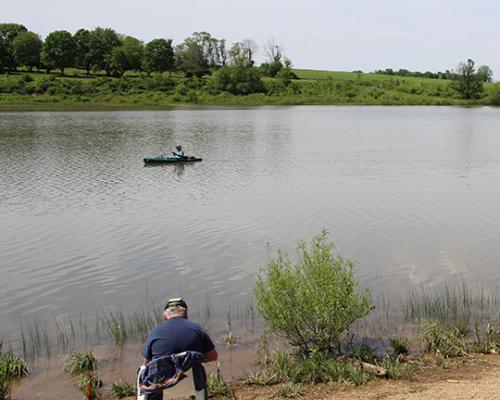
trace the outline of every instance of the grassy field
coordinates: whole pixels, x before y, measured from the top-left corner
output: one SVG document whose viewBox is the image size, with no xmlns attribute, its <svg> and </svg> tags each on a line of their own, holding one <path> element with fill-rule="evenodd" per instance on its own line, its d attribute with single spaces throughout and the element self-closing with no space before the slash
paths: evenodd
<svg viewBox="0 0 500 400">
<path fill-rule="evenodd" d="M 486 93 L 480 100 L 472 101 L 461 100 L 450 86 L 448 80 L 410 77 L 389 76 L 371 73 L 342 72 L 297 69 L 293 71 L 298 78 L 287 85 L 276 79 L 263 78 L 267 93 L 244 95 L 233 95 L 218 89 L 212 76 L 201 78 L 186 78 L 179 74 L 154 74 L 150 76 L 137 73 L 127 73 L 122 78 L 106 77 L 103 73 L 86 76 L 82 70 L 68 69 L 62 78 L 56 71 L 51 74 L 22 71 L 12 74 L 0 75 L 0 107 L 7 109 L 26 106 L 56 108 L 63 107 L 160 107 L 179 105 L 210 105 L 233 106 L 335 104 L 370 105 L 478 105 L 499 104 L 492 92 L 499 93 L 498 85 L 486 85 Z"/>
</svg>

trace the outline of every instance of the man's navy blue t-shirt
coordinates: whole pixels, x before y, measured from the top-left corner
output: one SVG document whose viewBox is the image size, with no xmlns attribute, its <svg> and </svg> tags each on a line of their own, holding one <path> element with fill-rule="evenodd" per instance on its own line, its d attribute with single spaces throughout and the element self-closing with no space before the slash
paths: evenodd
<svg viewBox="0 0 500 400">
<path fill-rule="evenodd" d="M 206 353 L 215 348 L 213 342 L 203 328 L 197 324 L 181 317 L 175 317 L 166 321 L 152 330 L 146 342 L 143 353 L 143 357 L 150 360 L 154 358 L 179 353 L 186 351 L 196 351 L 202 353 Z"/>
</svg>

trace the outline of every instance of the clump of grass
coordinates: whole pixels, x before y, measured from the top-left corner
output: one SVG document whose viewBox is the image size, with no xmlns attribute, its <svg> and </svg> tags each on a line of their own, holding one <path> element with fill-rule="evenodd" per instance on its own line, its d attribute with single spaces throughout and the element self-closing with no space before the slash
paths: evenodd
<svg viewBox="0 0 500 400">
<path fill-rule="evenodd" d="M 247 377 L 243 382 L 248 385 L 265 386 L 272 385 L 279 383 L 279 380 L 277 374 L 268 369 L 264 369 L 264 370 L 253 373 L 254 372 L 250 372 Z"/>
<path fill-rule="evenodd" d="M 347 360 L 338 360 L 326 353 L 315 353 L 305 356 L 293 356 L 286 352 L 278 352 L 274 352 L 274 357 L 269 367 L 261 371 L 248 376 L 246 383 L 263 386 L 289 382 L 294 384 L 340 382 L 358 385 L 362 384 L 368 381 L 369 375 L 362 370 L 357 364 Z"/>
<path fill-rule="evenodd" d="M 80 375 L 78 380 L 76 386 L 81 393 L 86 398 L 90 400 L 99 399 L 101 396 L 100 388 L 102 384 L 97 373 L 89 372 L 90 373 Z"/>
<path fill-rule="evenodd" d="M 125 343 L 128 337 L 126 323 L 124 315 L 122 310 L 114 311 L 103 311 L 103 315 L 101 319 L 108 333 L 117 345 L 121 345 Z"/>
<path fill-rule="evenodd" d="M 285 382 L 280 388 L 278 391 L 278 394 L 283 397 L 288 398 L 294 398 L 301 397 L 304 393 L 304 389 L 302 384 L 298 384 L 290 382 Z"/>
<path fill-rule="evenodd" d="M 116 397 L 120 399 L 131 396 L 135 396 L 137 392 L 134 384 L 123 380 L 117 382 L 113 382 L 111 385 L 111 393 Z"/>
<path fill-rule="evenodd" d="M 2 353 L 2 342 L 0 339 L 0 400 L 8 399 L 10 395 L 10 389 L 12 381 L 23 378 L 29 375 L 30 371 L 29 367 L 23 358 L 14 355 L 12 352 Z"/>
<path fill-rule="evenodd" d="M 370 376 L 365 372 L 357 365 L 348 360 L 342 361 L 331 359 L 326 365 L 326 377 L 325 382 L 338 382 L 350 384 L 357 386 L 364 384 L 370 379 Z"/>
<path fill-rule="evenodd" d="M 496 330 L 492 328 L 491 324 L 487 325 L 483 334 L 480 329 L 477 323 L 474 329 L 475 337 L 475 341 L 472 347 L 475 351 L 486 354 L 493 354 L 497 353 L 500 348 L 500 330 Z"/>
<path fill-rule="evenodd" d="M 88 372 L 96 370 L 97 366 L 97 361 L 93 353 L 89 351 L 85 352 L 74 352 L 68 355 L 65 360 L 64 367 L 64 371 L 71 374 L 76 374 Z"/>
<path fill-rule="evenodd" d="M 208 394 L 210 397 L 219 396 L 225 396 L 227 393 L 227 388 L 225 383 L 221 377 L 217 374 L 211 374 L 208 376 L 207 383 L 207 388 Z"/>
<path fill-rule="evenodd" d="M 407 363 L 401 361 L 400 357 L 387 357 L 378 362 L 378 365 L 383 368 L 387 371 L 387 377 L 391 379 L 410 379 L 413 375 L 411 366 Z"/>
<path fill-rule="evenodd" d="M 288 352 L 282 351 L 277 351 L 273 353 L 271 367 L 270 365 L 271 370 L 276 376 L 279 381 L 288 382 L 293 382 L 296 378 L 297 370 L 294 365 L 294 361 Z"/>
<path fill-rule="evenodd" d="M 408 355 L 409 353 L 410 347 L 410 343 L 409 339 L 403 338 L 391 338 L 390 337 L 389 342 L 394 354 L 397 356 L 402 355 Z"/>
<path fill-rule="evenodd" d="M 466 355 L 466 351 L 464 339 L 454 327 L 444 328 L 439 325 L 436 321 L 426 320 L 423 324 L 423 340 L 426 350 L 438 353 L 445 357 L 454 357 Z"/>
<path fill-rule="evenodd" d="M 4 353 L 0 354 L 0 379 L 8 382 L 12 380 L 21 379 L 30 375 L 30 369 L 28 365 L 25 360 L 21 357 L 14 355 L 11 351 Z"/>
</svg>

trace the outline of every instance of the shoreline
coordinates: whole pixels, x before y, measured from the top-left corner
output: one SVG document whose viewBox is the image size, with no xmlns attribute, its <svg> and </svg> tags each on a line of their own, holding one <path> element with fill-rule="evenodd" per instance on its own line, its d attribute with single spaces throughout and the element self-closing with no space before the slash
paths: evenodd
<svg viewBox="0 0 500 400">
<path fill-rule="evenodd" d="M 441 108 L 445 107 L 473 109 L 484 108 L 488 108 L 499 109 L 500 107 L 486 104 L 388 104 L 383 104 L 341 103 L 335 104 L 331 103 L 303 104 L 266 104 L 266 103 L 250 105 L 228 104 L 198 104 L 194 103 L 158 105 L 140 104 L 110 103 L 85 103 L 43 103 L 21 104 L 0 104 L 0 113 L 5 112 L 38 112 L 42 111 L 51 112 L 76 112 L 80 111 L 85 112 L 92 111 L 97 112 L 120 111 L 160 111 L 183 110 L 191 111 L 204 110 L 242 110 L 296 107 L 365 107 L 369 108 L 382 107 L 392 107 L 399 108 L 404 107 L 415 108 L 420 107 L 424 108 L 435 107 Z"/>
</svg>

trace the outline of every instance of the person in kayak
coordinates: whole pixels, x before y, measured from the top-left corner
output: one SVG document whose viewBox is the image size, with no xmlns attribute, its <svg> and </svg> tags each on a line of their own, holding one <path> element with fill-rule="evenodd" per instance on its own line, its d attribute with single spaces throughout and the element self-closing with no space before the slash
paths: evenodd
<svg viewBox="0 0 500 400">
<path fill-rule="evenodd" d="M 182 148 L 182 144 L 181 146 L 180 144 L 176 146 L 176 150 L 177 151 L 173 152 L 174 157 L 180 159 L 184 159 L 188 158 L 186 157 Z"/>
</svg>

